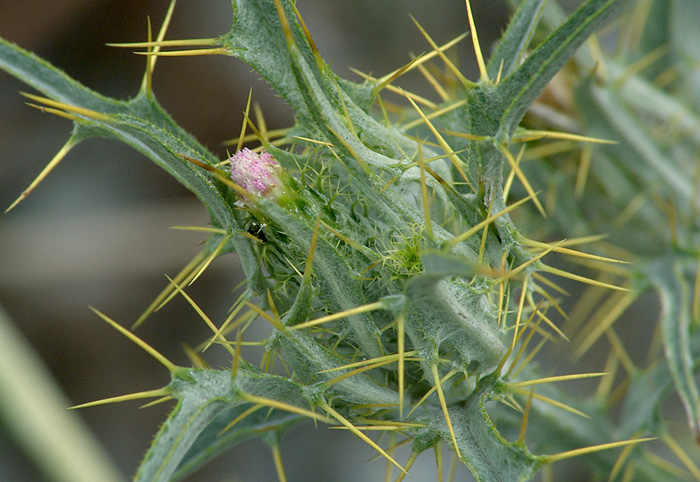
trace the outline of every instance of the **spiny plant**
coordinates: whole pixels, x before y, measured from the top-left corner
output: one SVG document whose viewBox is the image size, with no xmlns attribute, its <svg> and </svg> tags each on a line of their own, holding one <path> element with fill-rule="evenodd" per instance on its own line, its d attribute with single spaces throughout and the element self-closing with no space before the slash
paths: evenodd
<svg viewBox="0 0 700 482">
<path fill-rule="evenodd" d="M 571 181 L 555 162 L 523 162 L 544 138 L 603 146 L 606 141 L 578 133 L 562 133 L 520 124 L 557 72 L 576 56 L 567 92 L 576 92 L 580 107 L 566 118 L 586 117 L 594 135 L 609 139 L 610 130 L 593 109 L 607 107 L 610 99 L 591 104 L 586 95 L 613 93 L 640 73 L 621 66 L 617 74 L 601 81 L 594 62 L 578 48 L 622 8 L 622 0 L 588 0 L 567 17 L 543 0 L 521 1 L 487 63 L 483 57 L 468 0 L 469 31 L 481 74 L 477 82 L 467 79 L 445 53 L 466 36 L 440 46 L 417 24 L 433 50 L 382 77 L 355 82 L 340 78 L 326 65 L 293 1 L 285 0 L 233 0 L 232 30 L 214 39 L 164 40 L 174 1 L 156 39 L 121 46 L 146 49 L 147 69 L 139 94 L 124 102 L 97 95 L 23 49 L 0 39 L 0 66 L 44 95 L 25 94 L 36 108 L 70 119 L 75 127 L 67 143 L 11 208 L 28 194 L 75 145 L 91 137 L 115 138 L 139 150 L 192 191 L 210 211 L 209 240 L 201 254 L 183 269 L 133 326 L 139 327 L 153 310 L 179 295 L 185 298 L 209 326 L 213 336 L 199 347 L 202 353 L 214 345 L 231 354 L 231 369 L 212 369 L 199 353 L 191 353 L 193 367 L 176 366 L 133 333 L 94 308 L 98 316 L 147 351 L 172 374 L 167 387 L 85 404 L 80 407 L 133 399 L 176 400 L 176 407 L 158 432 L 134 479 L 140 481 L 162 481 L 183 478 L 223 451 L 254 437 L 269 444 L 280 480 L 286 480 L 279 451 L 283 435 L 305 419 L 343 427 L 371 446 L 402 481 L 419 454 L 432 448 L 436 452 L 438 481 L 442 478 L 442 447 L 446 444 L 478 481 L 526 480 L 554 462 L 579 455 L 599 477 L 665 481 L 680 469 L 650 456 L 646 436 L 660 436 L 676 448 L 657 412 L 670 388 L 668 371 L 687 406 L 695 407 L 693 347 L 687 315 L 680 324 L 677 312 L 667 313 L 667 359 L 647 370 L 632 370 L 625 393 L 611 391 L 612 381 L 605 381 L 591 398 L 574 397 L 556 388 L 555 382 L 606 375 L 598 372 L 545 377 L 532 360 L 547 342 L 569 340 L 553 312 L 562 313 L 558 276 L 613 292 L 578 349 L 583 352 L 604 332 L 617 341 L 609 325 L 635 297 L 639 278 L 665 286 L 669 310 L 687 308 L 691 301 L 683 268 L 655 271 L 653 261 L 631 270 L 612 256 L 585 253 L 571 247 L 596 240 L 606 224 L 588 226 L 577 208 L 584 192 L 601 209 L 610 191 L 559 189 L 553 211 L 536 187 Z M 249 118 L 250 98 L 234 155 L 222 162 L 183 129 L 159 106 L 150 83 L 158 56 L 231 55 L 248 63 L 279 92 L 296 113 L 295 126 L 275 133 Z M 225 321 L 215 325 L 185 290 L 216 257 L 235 250 L 248 280 Z M 551 243 L 530 239 L 510 214 L 530 202 L 539 214 L 543 233 L 565 232 L 569 239 Z M 442 100 L 436 103 L 394 85 L 401 75 L 419 68 Z M 595 266 L 593 278 L 570 272 L 543 260 L 554 252 Z M 243 341 L 247 327 L 259 320 L 270 325 L 272 334 L 263 341 Z M 265 348 L 262 365 L 257 367 L 241 357 L 241 345 L 253 342 Z M 405 98 L 403 121 L 393 119 L 385 91 Z M 623 146 L 586 148 L 626 174 L 610 152 Z M 405 441 L 413 446 L 409 459 L 400 464 L 392 452 Z M 621 344 L 616 343 L 606 373 L 626 360 Z M 616 423 L 611 411 L 622 396 L 626 407 L 622 423 Z M 365 433 L 369 431 L 391 432 L 388 446 Z M 647 173 L 624 188 L 630 193 L 649 182 Z M 601 185 L 618 182 L 601 169 Z M 436 57 L 444 66 L 444 72 L 427 64 Z M 683 215 L 692 219 L 692 197 Z M 677 249 L 678 259 L 695 258 Z"/>
<path fill-rule="evenodd" d="M 700 268 L 699 231 L 700 182 L 699 143 L 700 121 L 697 80 L 700 55 L 696 30 L 687 23 L 700 13 L 700 3 L 684 0 L 669 2 L 649 0 L 629 5 L 616 30 L 616 48 L 609 56 L 599 44 L 578 53 L 548 90 L 526 121 L 529 126 L 567 128 L 617 141 L 614 145 L 590 145 L 583 149 L 565 143 L 541 152 L 538 162 L 522 167 L 534 182 L 549 186 L 555 206 L 548 229 L 570 236 L 593 231 L 608 233 L 608 241 L 625 250 L 624 257 L 633 261 L 630 273 L 634 290 L 624 294 L 609 295 L 592 291 L 583 295 L 578 311 L 590 314 L 588 323 L 566 330 L 576 345 L 574 357 L 578 359 L 603 337 L 612 348 L 611 366 L 624 369 L 621 425 L 655 432 L 687 467 L 696 480 L 700 475 L 696 465 L 671 435 L 673 430 L 659 416 L 671 393 L 677 395 L 685 409 L 690 436 L 683 434 L 686 440 L 700 441 L 700 394 L 696 380 L 700 310 Z M 634 363 L 620 343 L 614 324 L 647 293 L 655 294 L 661 308 L 656 329 L 647 338 L 648 357 L 645 367 Z M 562 12 L 551 8 L 544 22 L 556 22 Z"/>
</svg>

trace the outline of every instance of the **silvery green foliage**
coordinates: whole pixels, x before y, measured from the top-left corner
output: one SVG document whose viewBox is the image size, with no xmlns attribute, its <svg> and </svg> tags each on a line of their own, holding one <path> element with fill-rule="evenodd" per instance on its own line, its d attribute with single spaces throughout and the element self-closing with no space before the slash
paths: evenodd
<svg viewBox="0 0 700 482">
<path fill-rule="evenodd" d="M 256 436 L 276 447 L 287 430 L 313 415 L 326 423 L 360 424 L 401 422 L 416 454 L 446 442 L 479 481 L 525 480 L 554 459 L 532 453 L 517 436 L 522 414 L 496 401 L 527 403 L 515 383 L 539 377 L 534 365 L 510 376 L 513 306 L 504 305 L 506 286 L 515 299 L 521 291 L 538 299 L 547 288 L 535 274 L 544 267 L 507 214 L 488 220 L 475 236 L 460 236 L 505 208 L 504 179 L 511 144 L 528 109 L 586 39 L 619 10 L 621 0 L 588 0 L 567 18 L 554 21 L 557 13 L 542 0 L 523 0 L 494 51 L 479 82 L 465 81 L 445 113 L 431 120 L 441 130 L 409 132 L 373 116 L 372 109 L 379 94 L 375 82 L 356 83 L 337 77 L 312 46 L 291 1 L 233 0 L 232 29 L 217 39 L 224 53 L 247 62 L 276 89 L 296 112 L 293 142 L 283 150 L 264 140 L 264 179 L 274 179 L 269 187 L 235 170 L 261 167 L 249 152 L 235 154 L 233 182 L 215 167 L 220 161 L 181 128 L 161 108 L 147 88 L 127 102 L 103 98 L 21 48 L 0 40 L 0 66 L 51 99 L 90 111 L 73 111 L 73 143 L 95 136 L 119 139 L 143 153 L 192 191 L 210 211 L 212 224 L 226 234 L 214 234 L 207 247 L 212 252 L 221 244 L 240 255 L 247 279 L 245 299 L 258 306 L 275 328 L 266 343 L 267 357 L 284 359 L 288 371 L 275 375 L 237 358 L 231 371 L 172 367 L 172 380 L 165 391 L 178 402 L 145 456 L 135 480 L 164 481 L 185 476 L 225 450 Z M 547 454 L 656 432 L 661 393 L 650 399 L 643 387 L 663 378 L 670 372 L 691 414 L 696 412 L 697 388 L 677 383 L 695 368 L 688 361 L 694 345 L 686 322 L 665 325 L 676 346 L 669 347 L 669 362 L 639 374 L 640 383 L 628 391 L 629 414 L 620 425 L 613 424 L 604 400 L 578 400 L 548 386 L 537 392 L 588 412 L 590 419 L 538 402 L 533 403 L 527 446 Z M 672 309 L 687 308 L 690 299 L 680 252 L 671 267 L 654 269 L 661 259 L 640 270 L 666 294 L 667 319 L 683 317 Z M 586 110 L 610 108 L 613 84 L 598 86 L 591 76 L 577 89 L 582 112 L 594 127 L 601 113 Z M 626 460 L 636 471 L 636 480 L 658 480 L 665 475 L 637 449 Z M 688 172 L 661 166 L 660 175 L 685 202 L 689 201 Z M 618 453 L 602 452 L 585 459 L 598 474 L 611 474 Z M 372 370 L 354 373 L 344 365 L 368 359 L 378 361 Z M 301 324 L 346 310 L 350 313 L 314 327 Z M 539 41 L 538 23 L 543 16 L 552 26 Z M 571 216 L 571 225 L 581 227 L 583 215 Z M 644 412 L 639 410 L 639 400 L 651 401 Z M 510 268 L 520 276 L 502 276 Z M 416 410 L 408 411 L 429 394 Z"/>
<path fill-rule="evenodd" d="M 661 305 L 658 332 L 662 337 L 663 353 L 649 356 L 655 363 L 637 369 L 623 412 L 623 426 L 658 433 L 662 424 L 656 415 L 675 391 L 683 403 L 691 434 L 696 441 L 700 432 L 700 392 L 695 381 L 698 355 L 698 323 L 700 319 L 698 292 L 698 260 L 700 256 L 700 163 L 700 113 L 697 63 L 700 57 L 697 29 L 689 25 L 700 13 L 700 3 L 690 0 L 667 2 L 657 0 L 630 5 L 620 23 L 617 52 L 596 67 L 596 60 L 587 55 L 578 54 L 571 68 L 588 74 L 576 78 L 566 75 L 572 110 L 555 109 L 585 134 L 616 141 L 615 145 L 592 147 L 590 165 L 583 172 L 579 167 L 580 156 L 555 155 L 529 168 L 531 177 L 556 179 L 559 187 L 553 227 L 570 237 L 594 231 L 608 234 L 610 241 L 628 250 L 634 258 L 635 297 L 654 292 Z M 552 116 L 533 116 L 532 122 L 556 123 Z M 547 21 L 556 22 L 562 13 L 552 9 Z M 644 399 L 645 411 L 638 408 Z"/>
</svg>

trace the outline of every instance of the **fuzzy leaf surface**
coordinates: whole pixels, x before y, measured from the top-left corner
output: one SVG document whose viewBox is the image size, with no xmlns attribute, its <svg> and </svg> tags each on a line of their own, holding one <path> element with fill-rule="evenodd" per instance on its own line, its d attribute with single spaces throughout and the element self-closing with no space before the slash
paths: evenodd
<svg viewBox="0 0 700 482">
<path fill-rule="evenodd" d="M 269 416 L 248 416 L 230 430 L 220 435 L 220 431 L 242 411 L 251 405 L 241 396 L 242 392 L 308 409 L 309 405 L 299 385 L 277 376 L 258 373 L 241 367 L 233 381 L 230 371 L 204 370 L 186 370 L 175 375 L 169 388 L 178 403 L 161 428 L 145 457 L 135 478 L 136 482 L 168 482 L 176 475 L 182 477 L 225 450 L 250 438 L 259 437 L 261 430 L 286 430 L 302 418 L 283 412 L 273 411 Z M 267 414 L 270 410 L 261 410 Z"/>
</svg>

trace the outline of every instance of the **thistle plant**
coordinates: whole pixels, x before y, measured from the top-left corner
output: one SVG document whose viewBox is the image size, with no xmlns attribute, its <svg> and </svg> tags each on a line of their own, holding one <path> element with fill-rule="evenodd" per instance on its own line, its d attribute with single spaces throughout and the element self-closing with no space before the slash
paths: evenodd
<svg viewBox="0 0 700 482">
<path fill-rule="evenodd" d="M 22 200 L 75 145 L 91 137 L 115 138 L 137 149 L 192 191 L 211 213 L 210 236 L 201 254 L 178 274 L 130 330 L 95 308 L 97 316 L 148 352 L 170 372 L 168 386 L 79 406 L 138 399 L 175 400 L 175 405 L 138 469 L 135 481 L 163 481 L 183 478 L 222 452 L 254 437 L 268 443 L 280 480 L 286 480 L 280 454 L 284 434 L 304 421 L 337 426 L 352 432 L 386 460 L 388 479 L 403 480 L 419 453 L 435 450 L 438 480 L 442 480 L 444 446 L 480 481 L 528 480 L 540 469 L 578 455 L 598 477 L 667 481 L 682 469 L 651 456 L 651 438 L 662 438 L 684 463 L 688 459 L 658 414 L 668 394 L 676 391 L 684 402 L 694 436 L 699 425 L 700 397 L 693 381 L 699 299 L 697 275 L 697 134 L 693 107 L 684 106 L 673 96 L 692 87 L 693 65 L 679 63 L 690 55 L 689 41 L 674 38 L 671 22 L 690 17 L 673 9 L 698 9 L 690 2 L 641 2 L 624 11 L 635 20 L 620 34 L 626 48 L 610 58 L 586 40 L 623 10 L 621 0 L 588 0 L 567 17 L 551 2 L 525 0 L 516 5 L 511 21 L 487 61 L 482 53 L 469 2 L 465 2 L 470 37 L 481 78 L 469 81 L 446 53 L 467 36 L 439 45 L 415 22 L 432 50 L 379 78 L 364 74 L 360 83 L 340 78 L 328 67 L 294 3 L 287 0 L 233 0 L 232 30 L 214 39 L 165 40 L 169 15 L 155 40 L 122 45 L 147 56 L 147 71 L 139 93 L 127 102 L 109 99 L 92 92 L 19 47 L 0 40 L 0 65 L 43 95 L 25 94 L 34 106 L 72 121 L 74 129 L 66 145 L 18 201 Z M 250 118 L 251 97 L 229 159 L 219 160 L 160 108 L 150 82 L 158 56 L 213 55 L 233 56 L 251 65 L 296 111 L 295 125 L 275 133 Z M 184 297 L 213 331 L 187 367 L 176 366 L 134 333 L 152 311 L 176 296 Z M 655 287 L 665 307 L 661 322 L 665 349 L 648 369 L 633 367 L 611 325 L 642 291 Z M 226 320 L 212 322 L 186 290 L 217 257 L 236 251 L 247 279 Z M 572 346 L 579 357 L 605 333 L 611 341 L 614 353 L 599 373 L 577 372 L 556 376 L 537 366 L 535 355 L 547 344 Z M 576 310 L 590 313 L 594 296 L 608 298 L 577 334 L 561 308 L 562 277 L 591 287 Z M 401 75 L 419 68 L 442 100 L 435 102 L 399 88 Z M 593 395 L 582 399 L 557 388 L 557 382 L 593 377 L 604 380 Z M 206 365 L 207 349 L 229 352 L 230 368 L 216 369 Z M 241 347 L 252 342 L 265 349 L 260 367 L 241 357 Z M 561 268 L 550 260 L 555 254 L 586 264 L 589 273 Z M 263 340 L 246 339 L 251 323 L 268 323 L 271 335 Z M 623 390 L 611 390 L 620 363 L 629 371 Z M 389 94 L 403 100 L 402 117 L 390 116 Z M 397 459 L 393 448 L 406 441 L 413 447 L 407 460 Z M 668 144 L 669 131 L 657 128 L 676 119 L 678 143 Z M 599 240 L 617 217 L 619 228 L 605 244 Z M 672 235 L 665 236 L 664 214 L 674 212 Z M 641 92 L 653 99 L 655 107 L 639 101 Z M 652 199 L 658 200 L 654 208 L 634 211 Z M 567 148 L 552 152 L 553 139 Z M 635 163 L 639 156 L 649 162 L 644 169 Z M 615 241 L 633 254 L 611 248 Z M 668 59 L 662 68 L 651 61 Z"/>
</svg>

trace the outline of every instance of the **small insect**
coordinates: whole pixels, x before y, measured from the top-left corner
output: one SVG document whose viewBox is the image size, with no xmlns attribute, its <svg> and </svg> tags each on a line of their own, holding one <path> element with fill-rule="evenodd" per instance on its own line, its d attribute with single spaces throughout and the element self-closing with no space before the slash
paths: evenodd
<svg viewBox="0 0 700 482">
<path fill-rule="evenodd" d="M 267 242 L 266 236 L 263 230 L 268 225 L 265 223 L 251 222 L 247 230 L 248 233 L 263 243 Z"/>
</svg>

